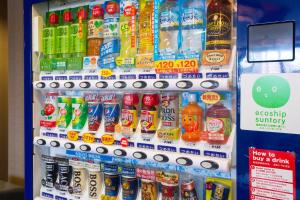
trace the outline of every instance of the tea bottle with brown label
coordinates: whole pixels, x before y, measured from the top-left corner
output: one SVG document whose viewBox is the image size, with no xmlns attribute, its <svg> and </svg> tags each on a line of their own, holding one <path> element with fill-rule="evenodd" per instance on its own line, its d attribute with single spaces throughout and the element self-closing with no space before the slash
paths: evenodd
<svg viewBox="0 0 300 200">
<path fill-rule="evenodd" d="M 211 0 L 209 4 L 208 3 L 207 14 L 207 29 L 206 48 L 207 50 L 230 49 L 231 49 L 231 41 L 232 19 L 232 3 L 228 0 Z"/>
</svg>

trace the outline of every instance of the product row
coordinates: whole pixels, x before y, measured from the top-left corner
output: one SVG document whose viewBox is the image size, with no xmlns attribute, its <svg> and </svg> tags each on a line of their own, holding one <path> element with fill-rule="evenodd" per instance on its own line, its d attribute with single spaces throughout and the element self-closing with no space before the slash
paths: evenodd
<svg viewBox="0 0 300 200">
<path fill-rule="evenodd" d="M 184 92 L 138 93 L 134 92 L 118 93 L 104 93 L 73 91 L 67 91 L 63 92 L 47 92 L 42 95 L 41 117 L 40 126 L 46 129 L 71 131 L 81 133 L 89 133 L 100 138 L 103 134 L 120 135 L 130 141 L 134 141 L 137 136 L 142 138 L 146 141 L 150 141 L 154 137 L 164 141 L 177 141 L 181 139 L 184 142 L 190 144 L 205 141 L 211 144 L 226 144 L 232 132 L 232 97 L 230 92 Z"/>
<path fill-rule="evenodd" d="M 233 3 L 229 0 L 213 0 L 206 2 L 203 0 L 167 0 L 163 1 L 157 0 L 110 0 L 101 5 L 91 1 L 90 5 L 47 12 L 43 30 L 43 46 L 42 50 L 43 56 L 41 60 L 40 65 L 42 71 L 61 70 L 81 70 L 84 62 L 97 63 L 98 67 L 112 69 L 119 67 L 131 68 L 135 67 L 150 68 L 155 68 L 155 61 L 168 60 L 178 60 L 175 67 L 173 62 L 160 64 L 170 67 L 189 68 L 197 68 L 200 66 L 202 54 L 204 50 L 230 50 L 232 45 L 232 17 Z M 84 58 L 86 55 L 91 57 Z"/>
<path fill-rule="evenodd" d="M 98 199 L 107 200 L 113 200 L 117 199 L 128 200 L 195 200 L 232 200 L 232 180 L 226 179 L 193 176 L 185 173 L 180 174 L 170 171 L 163 171 L 158 169 L 144 168 L 113 164 L 103 163 L 92 161 L 81 160 L 77 158 L 53 157 L 45 155 L 41 155 L 41 187 L 40 194 L 43 198 L 52 199 L 57 199 L 61 198 L 70 200 L 77 199 L 94 200 Z"/>
</svg>

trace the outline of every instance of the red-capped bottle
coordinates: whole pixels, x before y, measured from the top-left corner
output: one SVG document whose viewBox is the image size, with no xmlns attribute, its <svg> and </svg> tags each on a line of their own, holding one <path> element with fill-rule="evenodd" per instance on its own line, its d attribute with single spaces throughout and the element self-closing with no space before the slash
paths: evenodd
<svg viewBox="0 0 300 200">
<path fill-rule="evenodd" d="M 88 56 L 99 56 L 100 54 L 100 48 L 103 42 L 103 28 L 104 20 L 103 22 L 104 14 L 104 9 L 101 4 L 97 4 L 91 7 L 90 8 L 88 24 Z"/>
<path fill-rule="evenodd" d="M 159 97 L 160 99 L 159 94 L 153 93 L 147 93 L 143 95 L 142 100 L 141 119 L 141 131 L 143 138 L 152 138 L 156 132 L 158 125 L 158 113 Z"/>
<path fill-rule="evenodd" d="M 138 123 L 138 113 L 139 97 L 137 93 L 125 93 L 123 96 L 123 102 L 121 114 L 122 132 L 122 133 L 125 137 L 129 137 L 135 133 Z"/>
</svg>

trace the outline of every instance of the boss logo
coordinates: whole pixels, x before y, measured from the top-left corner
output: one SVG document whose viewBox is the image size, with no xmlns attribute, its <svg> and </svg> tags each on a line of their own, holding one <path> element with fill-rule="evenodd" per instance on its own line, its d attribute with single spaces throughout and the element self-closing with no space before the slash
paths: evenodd
<svg viewBox="0 0 300 200">
<path fill-rule="evenodd" d="M 81 180 L 82 172 L 80 171 L 74 171 L 74 180 L 73 184 L 74 188 L 76 188 L 80 190 L 82 185 L 81 182 L 82 178 Z"/>
<path fill-rule="evenodd" d="M 97 174 L 90 174 L 89 177 L 89 197 L 92 198 L 96 198 L 97 196 Z"/>
</svg>

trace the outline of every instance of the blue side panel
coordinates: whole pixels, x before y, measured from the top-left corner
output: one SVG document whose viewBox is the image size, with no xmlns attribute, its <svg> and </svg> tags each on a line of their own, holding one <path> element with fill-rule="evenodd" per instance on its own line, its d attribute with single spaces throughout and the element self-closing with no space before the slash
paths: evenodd
<svg viewBox="0 0 300 200">
<path fill-rule="evenodd" d="M 24 107 L 25 111 L 24 115 L 25 119 L 24 118 L 25 129 L 24 127 L 25 133 L 24 139 L 25 143 L 25 187 L 25 200 L 33 200 L 33 157 L 32 159 L 33 154 L 33 150 L 32 137 L 33 139 L 32 130 L 32 79 L 31 56 L 31 21 L 32 23 L 31 16 L 31 5 L 29 1 L 24 1 L 24 96 Z"/>
<path fill-rule="evenodd" d="M 24 135 L 25 147 L 24 151 L 25 155 L 25 189 L 24 200 L 33 200 L 33 127 L 32 125 L 33 121 L 32 104 L 33 100 L 32 79 L 32 62 L 31 58 L 32 58 L 31 52 L 32 46 L 31 47 L 32 41 L 31 37 L 32 35 L 32 4 L 42 2 L 46 0 L 24 0 L 24 10 L 23 14 L 24 26 L 24 95 L 25 93 L 24 100 L 24 122 L 25 126 L 24 128 L 25 132 Z"/>
<path fill-rule="evenodd" d="M 238 31 L 238 39 L 237 43 L 238 57 L 238 74 L 237 81 L 238 85 L 237 118 L 237 186 L 238 200 L 242 200 L 249 199 L 249 182 L 248 151 L 249 147 L 253 147 L 265 149 L 284 151 L 291 151 L 296 153 L 296 171 L 297 199 L 300 199 L 300 135 L 263 132 L 246 131 L 240 129 L 240 85 L 239 83 L 241 74 L 246 73 L 275 73 L 279 73 L 273 68 L 269 71 L 264 70 L 265 63 L 247 63 L 247 29 L 250 24 L 264 23 L 285 21 L 289 21 L 291 20 L 296 22 L 296 37 L 295 46 L 296 56 L 294 61 L 272 63 L 273 67 L 280 66 L 280 73 L 300 73 L 300 11 L 299 13 L 300 4 L 300 0 L 258 0 L 237 0 L 238 6 L 238 21 L 237 25 Z M 298 122 L 296 118 L 294 122 Z"/>
</svg>

